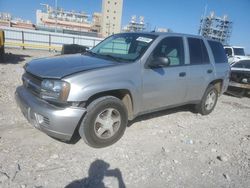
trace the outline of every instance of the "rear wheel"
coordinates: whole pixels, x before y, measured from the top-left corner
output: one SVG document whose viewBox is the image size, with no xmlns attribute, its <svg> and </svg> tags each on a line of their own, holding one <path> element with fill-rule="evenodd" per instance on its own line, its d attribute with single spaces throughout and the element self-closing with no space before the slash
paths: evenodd
<svg viewBox="0 0 250 188">
<path fill-rule="evenodd" d="M 110 145 L 118 141 L 123 135 L 126 128 L 128 119 L 127 115 L 127 111 L 125 106 L 122 101 L 117 98 L 110 96 L 105 96 L 107 97 L 102 97 L 93 101 L 87 108 L 87 112 L 85 116 L 82 121 L 81 125 L 79 129 L 79 133 L 86 143 L 91 146 L 97 148 L 105 147 Z"/>
<path fill-rule="evenodd" d="M 214 86 L 215 85 L 210 85 L 206 90 L 202 99 L 200 103 L 196 105 L 196 109 L 199 113 L 203 115 L 207 115 L 211 113 L 214 109 L 216 105 L 218 98 L 218 92 Z"/>
</svg>

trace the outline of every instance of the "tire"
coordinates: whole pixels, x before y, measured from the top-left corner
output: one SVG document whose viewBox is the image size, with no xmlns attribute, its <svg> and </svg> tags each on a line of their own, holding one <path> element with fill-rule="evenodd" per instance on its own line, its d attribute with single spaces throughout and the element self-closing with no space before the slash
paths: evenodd
<svg viewBox="0 0 250 188">
<path fill-rule="evenodd" d="M 196 111 L 201 114 L 203 115 L 207 115 L 211 113 L 214 109 L 217 103 L 218 97 L 218 92 L 214 86 L 215 85 L 209 85 L 204 94 L 200 103 L 196 105 Z M 206 101 L 209 100 L 208 97 L 209 96 L 211 96 L 213 99 L 213 103 L 212 105 L 212 101 Z M 209 106 L 207 102 L 211 102 Z"/>
<path fill-rule="evenodd" d="M 79 133 L 85 142 L 87 144 L 92 147 L 96 148 L 100 148 L 109 146 L 113 144 L 119 140 L 123 135 L 127 126 L 128 121 L 128 117 L 126 108 L 122 101 L 115 97 L 110 96 L 106 96 L 97 99 L 90 103 L 87 108 L 87 112 L 82 121 L 79 129 Z"/>
</svg>

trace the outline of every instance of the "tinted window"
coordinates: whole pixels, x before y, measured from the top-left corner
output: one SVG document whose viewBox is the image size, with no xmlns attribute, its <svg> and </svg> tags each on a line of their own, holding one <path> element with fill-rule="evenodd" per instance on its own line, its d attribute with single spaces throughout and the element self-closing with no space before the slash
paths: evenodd
<svg viewBox="0 0 250 188">
<path fill-rule="evenodd" d="M 215 63 L 227 63 L 227 59 L 224 48 L 223 47 L 221 43 L 214 41 L 208 41 L 209 44 L 213 54 L 215 61 Z"/>
<path fill-rule="evenodd" d="M 230 48 L 225 48 L 226 55 L 228 56 L 232 56 L 232 49 Z"/>
<path fill-rule="evenodd" d="M 243 66 L 241 62 L 237 62 L 239 63 L 235 63 L 232 67 L 239 68 L 243 68 Z"/>
<path fill-rule="evenodd" d="M 207 50 L 203 41 L 203 40 L 195 38 L 188 38 L 189 49 L 190 55 L 190 64 L 205 64 L 209 63 L 209 59 Z"/>
<path fill-rule="evenodd" d="M 243 60 L 239 62 L 234 64 L 233 67 L 240 68 L 245 68 L 250 69 L 250 60 Z"/>
<path fill-rule="evenodd" d="M 153 58 L 162 57 L 168 57 L 170 61 L 170 66 L 175 66 L 179 65 L 184 64 L 184 56 L 183 39 L 180 37 L 167 37 L 160 42 L 153 52 Z"/>
</svg>

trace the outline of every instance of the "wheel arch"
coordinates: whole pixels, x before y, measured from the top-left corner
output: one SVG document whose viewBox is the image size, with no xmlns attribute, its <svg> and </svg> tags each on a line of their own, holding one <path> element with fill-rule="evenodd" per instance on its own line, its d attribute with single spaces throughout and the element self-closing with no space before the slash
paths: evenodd
<svg viewBox="0 0 250 188">
<path fill-rule="evenodd" d="M 208 87 L 210 86 L 208 85 L 214 85 L 219 94 L 221 94 L 222 93 L 223 79 L 217 79 L 212 81 L 208 84 L 207 88 Z"/>
<path fill-rule="evenodd" d="M 112 96 L 117 98 L 121 100 L 125 106 L 127 110 L 128 114 L 128 119 L 131 120 L 133 119 L 134 115 L 134 105 L 133 98 L 131 92 L 127 89 L 114 89 L 116 90 L 111 90 L 99 92 L 94 94 L 89 97 L 85 103 L 85 106 L 87 106 L 93 101 L 101 97 L 108 96 Z"/>
</svg>

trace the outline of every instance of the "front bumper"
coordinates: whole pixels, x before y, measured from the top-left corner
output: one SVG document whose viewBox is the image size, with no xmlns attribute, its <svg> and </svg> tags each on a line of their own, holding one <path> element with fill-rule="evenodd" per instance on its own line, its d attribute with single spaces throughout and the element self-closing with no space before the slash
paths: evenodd
<svg viewBox="0 0 250 188">
<path fill-rule="evenodd" d="M 21 86 L 16 89 L 15 96 L 17 102 L 23 114 L 26 118 L 33 126 L 49 135 L 58 139 L 67 141 L 70 140 L 81 118 L 85 113 L 87 109 L 81 108 L 76 108 L 72 107 L 62 108 L 52 105 L 30 93 L 25 87 Z"/>
<path fill-rule="evenodd" d="M 246 89 L 250 90 L 250 84 L 245 84 L 232 81 L 230 81 L 229 86 L 232 87 L 236 87 L 244 89 Z"/>
</svg>

